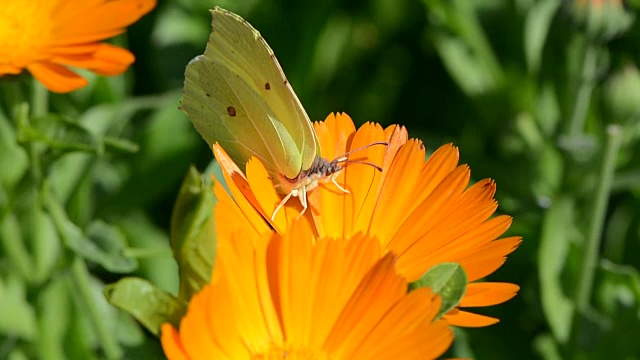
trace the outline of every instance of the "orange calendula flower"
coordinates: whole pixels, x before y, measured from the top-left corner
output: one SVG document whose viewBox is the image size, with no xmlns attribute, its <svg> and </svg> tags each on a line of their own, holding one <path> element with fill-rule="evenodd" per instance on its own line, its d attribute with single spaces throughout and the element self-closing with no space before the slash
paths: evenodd
<svg viewBox="0 0 640 360">
<path fill-rule="evenodd" d="M 407 293 L 408 282 L 396 273 L 393 253 L 380 258 L 379 244 L 374 241 L 345 241 L 341 239 L 316 239 L 308 223 L 298 222 L 283 236 L 276 234 L 257 237 L 255 232 L 240 230 L 219 244 L 216 264 L 211 283 L 191 299 L 188 309 L 177 330 L 171 324 L 164 324 L 161 333 L 162 346 L 168 359 L 418 359 L 434 358 L 444 353 L 452 341 L 453 335 L 445 320 L 435 320 L 440 307 L 440 299 L 427 288 Z"/>
<path fill-rule="evenodd" d="M 11 74 L 20 74 L 25 68 L 50 91 L 62 93 L 69 92 L 87 85 L 87 80 L 67 68 L 70 67 L 84 68 L 101 75 L 117 75 L 123 73 L 135 59 L 129 51 L 100 41 L 123 33 L 126 28 L 152 9 L 157 4 L 155 0 L 4 0 L 0 9 L 0 76 Z"/>
<path fill-rule="evenodd" d="M 498 238 L 511 226 L 512 218 L 504 215 L 492 217 L 498 206 L 493 197 L 496 189 L 495 183 L 489 179 L 482 180 L 469 187 L 470 171 L 467 165 L 458 165 L 458 149 L 449 144 L 441 147 L 425 161 L 425 149 L 420 141 L 408 138 L 406 129 L 395 125 L 385 129 L 376 124 L 366 124 L 356 131 L 352 120 L 345 114 L 332 114 L 323 122 L 316 123 L 315 128 L 321 147 L 323 157 L 331 159 L 376 141 L 388 141 L 390 146 L 374 146 L 349 155 L 350 160 L 370 162 L 382 166 L 382 173 L 371 166 L 350 163 L 337 177 L 337 182 L 350 192 L 345 193 L 329 182 L 320 186 L 309 194 L 310 209 L 298 220 L 311 224 L 317 236 L 355 238 L 359 233 L 378 240 L 381 246 L 381 254 L 394 253 L 397 257 L 396 269 L 411 282 L 417 280 L 431 267 L 443 262 L 457 262 L 463 267 L 470 282 L 458 307 L 446 314 L 446 318 L 452 325 L 476 327 L 494 324 L 498 319 L 464 311 L 459 308 L 490 306 L 504 302 L 515 296 L 519 288 L 516 284 L 477 281 L 498 269 L 507 257 L 521 242 L 521 237 Z M 219 146 L 214 145 L 214 152 L 221 166 L 232 197 L 217 183 L 215 191 L 219 201 L 216 212 L 218 233 L 228 235 L 238 227 L 252 228 L 258 235 L 274 231 L 285 233 L 301 212 L 299 201 L 291 200 L 276 215 L 274 221 L 269 220 L 282 197 L 275 189 L 264 168 L 258 160 L 252 159 L 246 165 L 246 177 Z"/>
</svg>

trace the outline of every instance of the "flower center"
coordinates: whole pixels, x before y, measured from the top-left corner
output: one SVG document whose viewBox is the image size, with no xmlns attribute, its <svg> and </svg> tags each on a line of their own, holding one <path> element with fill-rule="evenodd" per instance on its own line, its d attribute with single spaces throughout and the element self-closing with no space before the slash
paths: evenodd
<svg viewBox="0 0 640 360">
<path fill-rule="evenodd" d="M 46 4 L 41 1 L 28 1 L 18 0 L 9 2 L 0 6 L 0 50 L 0 66 L 5 65 L 10 65 L 20 67 L 24 67 L 32 62 L 46 58 L 46 54 L 43 52 L 44 46 L 49 39 L 51 26 L 49 16 L 51 8 L 51 4 Z"/>
</svg>

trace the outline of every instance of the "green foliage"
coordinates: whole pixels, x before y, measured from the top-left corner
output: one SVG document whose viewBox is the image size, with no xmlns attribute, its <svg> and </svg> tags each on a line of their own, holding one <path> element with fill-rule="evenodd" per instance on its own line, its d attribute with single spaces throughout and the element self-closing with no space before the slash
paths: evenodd
<svg viewBox="0 0 640 360">
<path fill-rule="evenodd" d="M 442 316 L 457 306 L 460 302 L 466 291 L 467 277 L 462 266 L 456 263 L 440 263 L 431 268 L 417 281 L 411 284 L 411 288 L 421 288 L 425 287 L 430 289 L 441 297 L 442 301 L 441 308 L 438 317 Z"/>
<path fill-rule="evenodd" d="M 522 289 L 514 300 L 476 312 L 498 317 L 501 323 L 484 329 L 456 329 L 456 341 L 448 356 L 500 359 L 523 358 L 638 359 L 640 348 L 633 334 L 640 332 L 640 143 L 639 83 L 640 1 L 632 0 L 624 8 L 616 1 L 596 1 L 512 0 L 473 1 L 415 0 L 356 2 L 313 2 L 244 0 L 215 3 L 245 17 L 269 42 L 312 120 L 321 120 L 330 112 L 345 111 L 357 122 L 403 123 L 411 136 L 423 139 L 429 152 L 450 141 L 459 146 L 462 160 L 471 166 L 473 179 L 495 178 L 500 212 L 514 216 L 509 235 L 523 235 L 523 244 L 489 280 L 517 283 Z M 209 178 L 211 151 L 177 107 L 186 63 L 203 51 L 210 29 L 210 1 L 160 0 L 157 8 L 115 41 L 129 46 L 137 61 L 126 75 L 107 79 L 87 73 L 91 85 L 68 95 L 49 94 L 26 76 L 0 78 L 0 359 L 162 358 L 157 339 L 123 311 L 111 306 L 104 297 L 133 315 L 153 333 L 164 319 L 176 323 L 187 299 L 208 280 L 215 255 Z M 146 301 L 158 305 L 146 308 L 130 304 Z M 456 304 L 460 293 L 446 297 Z M 458 275 L 435 278 L 454 280 Z"/>
</svg>

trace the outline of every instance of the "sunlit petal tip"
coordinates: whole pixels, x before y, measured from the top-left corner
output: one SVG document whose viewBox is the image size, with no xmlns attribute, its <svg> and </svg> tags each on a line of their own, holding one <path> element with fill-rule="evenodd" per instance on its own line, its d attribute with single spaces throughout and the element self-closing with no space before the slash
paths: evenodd
<svg viewBox="0 0 640 360">
<path fill-rule="evenodd" d="M 244 186 L 248 185 L 246 177 L 244 174 L 236 164 L 228 155 L 224 149 L 216 142 L 212 147 L 213 152 L 216 159 L 218 163 L 223 171 L 223 175 L 225 175 L 225 181 L 231 180 L 231 182 L 239 186 Z M 227 180 L 226 176 L 230 177 Z M 237 184 L 234 179 L 238 181 Z M 239 180 L 245 180 L 243 182 Z"/>
<path fill-rule="evenodd" d="M 479 307 L 496 305 L 507 301 L 516 296 L 519 290 L 519 286 L 509 283 L 488 282 L 468 283 L 465 295 L 459 305 L 461 307 Z"/>
<path fill-rule="evenodd" d="M 215 193 L 218 200 L 221 203 L 216 211 L 216 215 L 217 219 L 225 218 L 232 214 L 239 217 L 234 221 L 222 221 L 216 220 L 216 229 L 226 234 L 230 234 L 236 227 L 251 227 L 260 235 L 270 231 L 269 218 L 263 210 L 260 203 L 252 191 L 252 187 L 246 176 L 235 163 L 227 154 L 223 148 L 216 143 L 212 147 L 216 159 L 221 167 L 224 180 L 229 190 L 229 194 L 225 191 L 221 184 L 216 183 Z M 256 178 L 255 182 L 260 183 L 260 178 Z"/>
<path fill-rule="evenodd" d="M 500 322 L 499 319 L 483 315 L 481 315 L 465 311 L 458 310 L 454 313 L 448 313 L 443 317 L 450 325 L 462 327 L 470 327 L 474 328 L 491 326 Z"/>
</svg>

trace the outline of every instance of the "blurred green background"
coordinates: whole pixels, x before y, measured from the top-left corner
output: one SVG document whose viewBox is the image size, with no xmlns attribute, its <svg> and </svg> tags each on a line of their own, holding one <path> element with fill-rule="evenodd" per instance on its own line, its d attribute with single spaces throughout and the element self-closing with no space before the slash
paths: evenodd
<svg viewBox="0 0 640 360">
<path fill-rule="evenodd" d="M 209 8 L 218 5 L 240 14 L 262 33 L 274 52 L 312 120 L 322 120 L 331 112 L 347 112 L 358 125 L 370 120 L 385 125 L 399 123 L 407 126 L 410 136 L 423 139 L 429 152 L 451 141 L 460 148 L 461 162 L 471 165 L 473 180 L 489 177 L 497 180 L 499 211 L 515 217 L 508 235 L 522 235 L 523 244 L 489 280 L 518 283 L 522 290 L 512 301 L 477 312 L 500 318 L 501 323 L 487 328 L 456 330 L 456 342 L 447 355 L 481 359 L 543 358 L 640 359 L 640 259 L 640 77 L 637 66 L 640 56 L 639 1 L 602 1 L 469 0 L 277 1 L 251 0 L 240 1 L 160 0 L 155 10 L 113 41 L 132 50 L 138 60 L 124 77 L 93 79 L 90 86 L 69 95 L 50 95 L 50 112 L 60 114 L 26 125 L 10 121 L 12 111 L 3 103 L 0 157 L 0 237 L 0 359 L 50 358 L 162 358 L 162 352 L 155 337 L 104 301 L 102 287 L 132 273 L 175 293 L 177 289 L 177 268 L 170 254 L 168 236 L 171 208 L 190 163 L 203 172 L 212 159 L 212 153 L 177 107 L 186 62 L 203 52 L 210 29 Z M 24 148 L 35 143 L 46 173 L 34 177 Z M 104 350 L 104 331 L 114 335 L 112 350 Z M 100 326 L 92 326 L 91 313 L 107 320 Z M 89 292 L 73 291 L 84 281 Z"/>
</svg>

